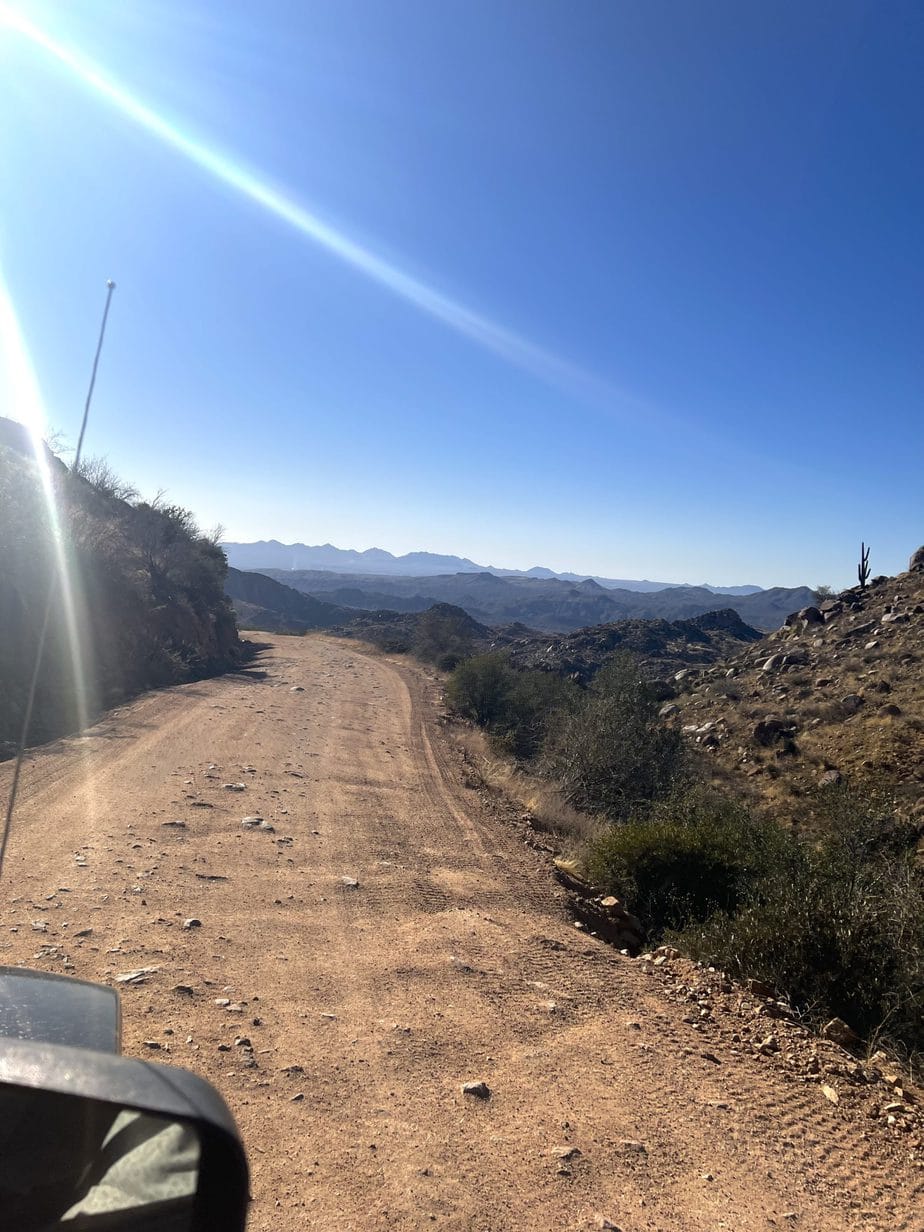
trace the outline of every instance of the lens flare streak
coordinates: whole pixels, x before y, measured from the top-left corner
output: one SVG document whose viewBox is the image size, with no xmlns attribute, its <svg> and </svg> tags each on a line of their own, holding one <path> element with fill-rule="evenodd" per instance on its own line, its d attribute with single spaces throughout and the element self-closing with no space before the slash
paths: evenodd
<svg viewBox="0 0 924 1232">
<path fill-rule="evenodd" d="M 410 304 L 516 366 L 549 383 L 588 400 L 607 405 L 637 403 L 635 399 L 578 366 L 549 353 L 528 340 L 481 315 L 402 270 L 351 239 L 235 161 L 186 134 L 124 88 L 87 58 L 49 36 L 46 32 L 7 5 L 0 2 L 0 21 L 44 50 L 85 84 L 134 122 L 217 179 L 289 225 L 334 256 Z"/>
<path fill-rule="evenodd" d="M 46 418 L 39 386 L 12 301 L 0 269 L 0 375 L 3 379 L 5 408 L 8 416 L 24 424 L 30 437 L 34 459 L 41 481 L 55 567 L 54 577 L 50 580 L 52 604 L 60 596 L 72 669 L 79 725 L 82 729 L 89 723 L 87 681 L 79 630 L 76 582 L 70 570 L 48 455 L 43 440 Z"/>
</svg>

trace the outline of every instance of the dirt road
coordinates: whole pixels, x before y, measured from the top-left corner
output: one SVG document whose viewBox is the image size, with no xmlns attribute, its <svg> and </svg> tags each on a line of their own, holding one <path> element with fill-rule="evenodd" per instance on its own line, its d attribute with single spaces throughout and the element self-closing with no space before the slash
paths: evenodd
<svg viewBox="0 0 924 1232">
<path fill-rule="evenodd" d="M 911 1138 L 870 1119 L 858 1102 L 829 1103 L 815 1080 L 745 1046 L 740 992 L 716 993 L 714 1011 L 702 1014 L 680 978 L 627 958 L 576 930 L 546 865 L 504 817 L 465 785 L 433 719 L 436 690 L 413 672 L 331 640 L 277 638 L 248 673 L 152 694 L 110 716 L 91 733 L 36 752 L 27 765 L 0 910 L 0 959 L 105 980 L 140 967 L 155 967 L 144 984 L 123 986 L 126 1052 L 197 1069 L 221 1089 L 240 1122 L 252 1162 L 252 1229 L 444 1229 L 496 1232 L 621 1227 L 626 1232 L 798 1227 L 817 1230 L 924 1228 L 924 1175 Z M 488 1101 L 461 1094 L 462 1083 L 482 1080 L 491 1088 Z M 242 829 L 242 817 L 256 815 L 274 829 Z"/>
</svg>

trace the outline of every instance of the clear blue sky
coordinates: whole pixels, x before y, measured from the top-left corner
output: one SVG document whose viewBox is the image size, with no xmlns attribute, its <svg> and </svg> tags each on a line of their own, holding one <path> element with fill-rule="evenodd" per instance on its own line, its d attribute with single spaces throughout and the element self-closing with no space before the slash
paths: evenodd
<svg viewBox="0 0 924 1232">
<path fill-rule="evenodd" d="M 873 572 L 897 572 L 924 537 L 924 80 L 924 7 L 918 2 L 513 0 L 0 0 L 0 270 L 41 385 L 50 424 L 74 445 L 107 277 L 118 281 L 87 445 L 148 495 L 161 488 L 228 536 L 456 552 L 485 563 L 710 583 L 850 584 L 861 538 L 871 543 Z"/>
</svg>

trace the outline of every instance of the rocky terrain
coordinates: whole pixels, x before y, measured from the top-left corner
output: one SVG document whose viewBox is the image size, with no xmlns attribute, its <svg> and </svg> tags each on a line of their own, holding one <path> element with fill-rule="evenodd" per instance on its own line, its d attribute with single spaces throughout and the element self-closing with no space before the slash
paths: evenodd
<svg viewBox="0 0 924 1232">
<path fill-rule="evenodd" d="M 762 634 L 744 623 L 732 609 L 707 613 L 689 620 L 633 619 L 582 629 L 570 634 L 550 636 L 515 627 L 497 631 L 492 646 L 508 650 L 512 664 L 518 668 L 548 670 L 571 677 L 584 684 L 590 680 L 609 655 L 618 650 L 630 651 L 637 657 L 640 668 L 648 678 L 662 680 L 685 668 L 700 668 L 735 655 L 745 645 L 761 640 Z"/>
<path fill-rule="evenodd" d="M 712 612 L 688 621 L 628 620 L 588 628 L 564 635 L 547 635 L 517 623 L 493 628 L 482 624 L 454 605 L 438 604 L 424 613 L 354 612 L 348 622 L 330 629 L 331 634 L 368 642 L 390 653 L 411 653 L 421 645 L 421 627 L 437 613 L 447 617 L 466 640 L 470 653 L 503 652 L 517 669 L 555 672 L 586 684 L 614 651 L 627 650 L 634 654 L 645 676 L 662 683 L 663 697 L 671 697 L 676 689 L 667 683 L 681 668 L 703 668 L 737 653 L 742 645 L 761 640 L 763 634 L 747 625 L 731 610 Z"/>
<path fill-rule="evenodd" d="M 683 669 L 674 677 L 681 696 L 665 705 L 663 713 L 680 723 L 711 761 L 715 776 L 769 803 L 783 816 L 810 821 L 822 789 L 842 783 L 872 782 L 885 789 L 904 815 L 924 818 L 924 553 L 918 550 L 907 573 L 874 579 L 865 589 L 858 587 L 794 613 L 780 629 L 720 665 L 694 671 Z"/>
</svg>

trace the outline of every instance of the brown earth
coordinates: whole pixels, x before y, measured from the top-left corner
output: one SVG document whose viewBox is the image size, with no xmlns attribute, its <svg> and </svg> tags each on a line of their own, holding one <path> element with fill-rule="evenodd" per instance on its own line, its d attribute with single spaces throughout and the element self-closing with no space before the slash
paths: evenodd
<svg viewBox="0 0 924 1232">
<path fill-rule="evenodd" d="M 547 864 L 504 808 L 463 785 L 454 752 L 434 720 L 439 688 L 414 670 L 327 639 L 274 637 L 254 670 L 148 695 L 80 737 L 37 751 L 28 760 L 0 911 L 0 959 L 110 982 L 120 973 L 151 966 L 145 983 L 123 985 L 125 1052 L 191 1067 L 220 1087 L 240 1123 L 252 1165 L 251 1229 L 349 1229 L 560 1230 L 617 1225 L 627 1232 L 801 1227 L 815 1231 L 924 1228 L 922 1152 L 917 1114 L 873 1118 L 871 1106 L 890 1098 L 835 1045 L 814 1040 L 798 1025 L 765 1017 L 771 1007 L 686 962 L 632 960 L 576 929 Z M 461 1094 L 463 1082 L 487 1082 L 488 1100 Z M 261 815 L 275 831 L 243 830 L 245 815 Z M 771 1033 L 780 1050 L 755 1046 Z"/>
</svg>

